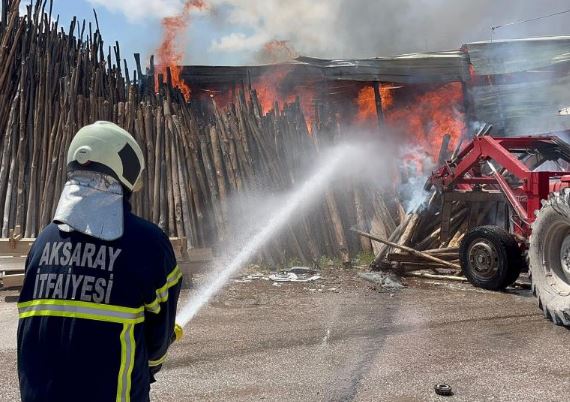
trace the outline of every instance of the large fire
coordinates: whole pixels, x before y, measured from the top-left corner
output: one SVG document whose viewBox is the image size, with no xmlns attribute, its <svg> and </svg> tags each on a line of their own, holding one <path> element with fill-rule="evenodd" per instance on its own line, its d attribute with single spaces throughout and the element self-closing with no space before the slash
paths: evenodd
<svg viewBox="0 0 570 402">
<path fill-rule="evenodd" d="M 385 116 L 387 123 L 397 129 L 404 130 L 410 142 L 419 145 L 430 154 L 433 159 L 437 160 L 443 136 L 448 133 L 451 137 L 450 146 L 455 148 L 465 129 L 465 122 L 462 110 L 463 106 L 463 94 L 460 82 L 454 82 L 442 86 L 438 88 L 413 97 L 406 106 L 390 108 L 386 111 Z"/>
<path fill-rule="evenodd" d="M 409 97 L 405 101 L 395 102 L 393 91 L 399 90 L 388 87 L 381 87 L 382 107 L 386 124 L 391 131 L 401 132 L 407 143 L 419 146 L 423 149 L 435 160 L 439 153 L 443 136 L 448 133 L 451 137 L 450 147 L 455 147 L 465 128 L 463 115 L 461 111 L 463 97 L 460 83 L 449 83 L 438 88 Z M 374 91 L 372 86 L 366 86 L 360 90 L 357 101 L 358 111 L 355 119 L 358 125 L 374 124 L 377 120 Z M 402 90 L 409 89 L 402 86 Z"/>
<path fill-rule="evenodd" d="M 195 9 L 205 9 L 206 7 L 204 0 L 186 0 L 181 13 L 175 16 L 163 18 L 161 22 L 163 30 L 163 36 L 160 45 L 157 50 L 157 73 L 161 73 L 165 78 L 167 69 L 170 68 L 172 83 L 173 87 L 179 88 L 186 100 L 189 101 L 191 93 L 190 88 L 181 78 L 180 76 L 184 53 L 176 45 L 178 37 L 187 27 L 189 23 L 190 12 Z"/>
<path fill-rule="evenodd" d="M 465 127 L 463 112 L 463 96 L 460 83 L 450 83 L 425 92 L 414 88 L 389 84 L 380 84 L 380 91 L 382 110 L 387 128 L 392 135 L 397 135 L 399 139 L 403 138 L 407 149 L 415 149 L 412 154 L 418 154 L 417 150 L 422 149 L 424 153 L 434 161 L 438 157 L 443 136 L 448 133 L 451 137 L 450 148 L 456 147 Z M 256 91 L 262 111 L 266 113 L 275 108 L 275 102 L 280 108 L 285 103 L 293 103 L 298 96 L 310 131 L 315 115 L 314 103 L 317 95 L 314 84 L 290 83 L 291 66 L 275 66 L 251 84 Z M 356 100 L 357 111 L 352 123 L 361 128 L 372 130 L 378 130 L 377 121 L 376 100 L 372 85 L 366 85 L 359 90 Z M 398 91 L 407 92 L 407 96 L 396 98 Z M 412 155 L 409 159 L 416 159 Z M 423 155 L 420 159 L 426 159 Z"/>
<path fill-rule="evenodd" d="M 462 107 L 462 92 L 460 83 L 450 83 L 428 91 L 406 87 L 395 87 L 389 84 L 380 84 L 380 91 L 382 110 L 387 129 L 393 134 L 405 139 L 405 143 L 416 146 L 435 160 L 438 156 L 443 136 L 448 133 L 452 138 L 449 146 L 455 147 L 465 128 Z M 285 103 L 293 103 L 298 97 L 310 132 L 315 118 L 315 102 L 319 101 L 316 88 L 322 83 L 304 82 L 295 78 L 294 64 L 281 64 L 268 67 L 266 73 L 252 80 L 251 86 L 256 90 L 262 113 L 267 113 L 276 107 L 282 108 Z M 163 36 L 157 52 L 157 72 L 165 77 L 169 68 L 173 86 L 181 90 L 186 101 L 190 101 L 191 91 L 189 86 L 181 77 L 181 68 L 184 54 L 176 45 L 180 35 L 188 26 L 192 10 L 201 10 L 207 7 L 206 0 L 186 0 L 180 14 L 162 19 Z M 359 90 L 355 100 L 356 111 L 352 123 L 361 128 L 370 129 L 377 129 L 378 115 L 376 109 L 376 101 L 373 85 L 366 85 Z M 287 41 L 274 40 L 267 43 L 262 50 L 263 56 L 270 62 L 274 62 L 292 59 L 297 56 Z M 210 97 L 214 98 L 219 107 L 229 103 L 235 94 L 224 90 L 216 90 L 205 89 Z M 400 89 L 407 94 L 403 97 L 398 96 Z"/>
</svg>

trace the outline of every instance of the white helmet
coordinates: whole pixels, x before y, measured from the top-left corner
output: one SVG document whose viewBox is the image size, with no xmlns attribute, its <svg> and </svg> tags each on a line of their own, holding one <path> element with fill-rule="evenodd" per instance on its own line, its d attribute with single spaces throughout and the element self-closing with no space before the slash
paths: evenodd
<svg viewBox="0 0 570 402">
<path fill-rule="evenodd" d="M 85 126 L 78 131 L 71 142 L 67 157 L 67 165 L 70 170 L 77 170 L 77 169 L 94 171 L 109 175 L 115 178 L 127 189 L 132 192 L 136 191 L 142 187 L 142 173 L 144 169 L 144 159 L 142 151 L 134 138 L 125 130 L 113 123 L 105 121 L 98 121 L 90 125 Z"/>
</svg>

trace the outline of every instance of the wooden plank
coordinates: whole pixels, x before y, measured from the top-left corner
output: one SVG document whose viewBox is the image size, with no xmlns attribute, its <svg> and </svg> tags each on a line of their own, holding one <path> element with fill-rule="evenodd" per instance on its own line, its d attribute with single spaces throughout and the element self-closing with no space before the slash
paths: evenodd
<svg viewBox="0 0 570 402">
<path fill-rule="evenodd" d="M 2 238 L 0 241 L 0 256 L 26 256 L 35 240 L 34 238 L 25 238 L 18 240 L 14 240 L 6 238 Z"/>
<path fill-rule="evenodd" d="M 393 252 L 387 255 L 386 259 L 390 261 L 401 262 L 408 262 L 412 263 L 417 262 L 423 262 L 426 260 L 419 257 L 410 254 L 398 253 Z M 449 254 L 428 254 L 441 259 L 450 262 L 459 260 L 459 253 L 451 253 Z"/>
<path fill-rule="evenodd" d="M 381 136 L 385 136 L 386 134 L 383 129 L 384 127 L 384 116 L 382 104 L 382 99 L 380 89 L 380 83 L 377 81 L 373 81 L 373 88 L 375 99 L 375 103 L 377 115 L 378 126 Z"/>
<path fill-rule="evenodd" d="M 351 230 L 361 235 L 369 237 L 372 240 L 384 243 L 392 247 L 400 249 L 406 251 L 419 257 L 428 260 L 432 261 L 450 268 L 456 269 L 460 269 L 460 265 L 450 263 L 444 260 L 437 258 L 433 256 L 414 249 L 413 248 L 397 244 L 370 234 L 353 228 Z"/>
<path fill-rule="evenodd" d="M 468 280 L 464 277 L 448 275 L 444 275 L 432 274 L 420 272 L 406 272 L 405 276 L 411 276 L 415 277 L 431 279 L 440 280 L 447 280 L 461 282 L 468 282 Z"/>
<path fill-rule="evenodd" d="M 187 258 L 187 254 L 188 254 L 186 246 L 186 238 L 182 237 L 175 237 L 169 239 L 173 248 L 174 251 L 177 258 Z"/>
<path fill-rule="evenodd" d="M 210 248 L 194 248 L 188 250 L 188 257 L 189 261 L 198 263 L 201 262 L 208 262 L 213 260 L 213 256 L 212 249 Z"/>
<path fill-rule="evenodd" d="M 447 193 L 443 193 L 443 197 L 442 214 L 440 230 L 440 242 L 445 242 L 449 239 L 450 224 L 452 205 L 451 201 L 447 197 Z"/>
<path fill-rule="evenodd" d="M 450 155 L 449 154 L 449 144 L 451 139 L 451 135 L 450 134 L 446 134 L 442 137 L 442 141 L 439 153 L 438 159 L 437 166 L 442 166 L 448 159 Z"/>
<path fill-rule="evenodd" d="M 7 275 L 0 278 L 2 284 L 2 288 L 4 289 L 17 287 L 21 287 L 23 284 L 24 279 L 24 275 L 22 272 L 21 274 Z"/>
<path fill-rule="evenodd" d="M 213 257 L 211 248 L 199 248 L 187 250 L 186 245 L 186 238 L 182 237 L 172 237 L 170 241 L 175 252 L 177 258 L 188 259 L 197 262 L 208 261 L 212 260 Z M 0 265 L 8 262 L 1 257 L 26 257 L 35 239 L 33 238 L 24 238 L 20 240 L 0 239 Z"/>
<path fill-rule="evenodd" d="M 0 271 L 12 273 L 13 272 L 21 272 L 24 270 L 26 258 L 25 256 L 0 256 Z"/>
<path fill-rule="evenodd" d="M 477 218 L 478 220 L 481 204 L 480 202 L 473 202 L 471 206 L 469 215 L 468 220 L 468 228 L 472 228 L 476 226 Z"/>
</svg>

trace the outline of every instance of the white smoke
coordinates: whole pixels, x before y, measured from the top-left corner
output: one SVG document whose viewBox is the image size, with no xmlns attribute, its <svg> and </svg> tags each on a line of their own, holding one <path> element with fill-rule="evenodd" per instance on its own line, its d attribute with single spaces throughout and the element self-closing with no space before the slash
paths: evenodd
<svg viewBox="0 0 570 402">
<path fill-rule="evenodd" d="M 237 39 L 233 33 L 214 41 L 210 47 L 211 51 L 237 52 L 246 51 L 253 53 L 259 50 L 266 43 L 272 40 L 287 40 L 295 49 L 299 49 L 307 54 L 324 53 L 334 52 L 336 46 L 333 38 L 341 36 L 336 26 L 335 22 L 340 16 L 344 0 L 328 0 L 324 1 L 296 0 L 284 2 L 279 0 L 209 0 L 213 8 L 229 8 L 226 17 L 228 22 L 249 32 L 249 35 L 242 35 L 239 41 L 234 41 L 234 47 L 220 46 L 221 43 L 227 43 L 229 38 Z"/>
<path fill-rule="evenodd" d="M 519 20 L 545 15 L 570 8 L 568 0 L 480 0 L 476 2 L 469 0 L 219 0 L 205 0 L 209 11 L 201 12 L 204 18 L 208 19 L 214 31 L 210 44 L 200 50 L 208 54 L 192 54 L 193 64 L 204 60 L 215 61 L 215 54 L 228 56 L 235 55 L 237 59 L 244 61 L 244 54 L 251 55 L 250 63 L 263 45 L 272 40 L 287 41 L 299 54 L 329 58 L 354 58 L 392 55 L 418 51 L 457 49 L 464 43 L 491 39 L 491 27 Z M 140 0 L 88 0 L 92 5 L 105 7 L 111 11 L 123 13 L 129 21 L 147 21 L 177 14 L 184 4 L 184 0 L 146 0 L 142 8 Z M 496 30 L 494 35 L 496 39 L 533 36 L 570 34 L 570 13 L 545 19 L 506 27 Z M 217 27 L 222 33 L 216 37 Z"/>
<path fill-rule="evenodd" d="M 490 39 L 491 33 L 490 27 L 522 19 L 530 18 L 570 8 L 566 0 L 550 0 L 538 2 L 534 0 L 504 0 L 499 2 L 492 0 L 469 1 L 445 0 L 291 0 L 285 2 L 278 0 L 210 0 L 213 7 L 230 6 L 229 22 L 252 31 L 251 35 L 243 37 L 234 50 L 229 47 L 222 48 L 214 46 L 215 50 L 242 51 L 246 48 L 245 43 L 258 43 L 251 38 L 265 38 L 289 41 L 300 54 L 332 58 L 367 57 L 398 54 L 418 51 L 455 49 L 465 42 Z M 535 22 L 507 27 L 494 31 L 498 38 L 569 33 L 570 13 Z"/>
<path fill-rule="evenodd" d="M 258 49 L 266 43 L 271 40 L 270 37 L 262 33 L 248 36 L 240 32 L 235 32 L 213 41 L 210 47 L 210 51 L 234 52 L 249 51 L 253 49 Z"/>
<path fill-rule="evenodd" d="M 424 189 L 424 185 L 434 169 L 438 167 L 432 158 L 426 150 L 420 146 L 407 145 L 399 150 L 399 162 L 398 166 L 401 176 L 401 180 L 399 187 L 402 202 L 405 210 L 409 213 L 415 210 L 424 203 L 428 194 Z"/>
<path fill-rule="evenodd" d="M 139 22 L 153 20 L 157 20 L 179 14 L 182 9 L 184 4 L 184 0 L 144 0 L 144 2 L 140 0 L 87 0 L 94 7 L 100 6 L 105 8 L 111 12 L 123 14 L 129 22 Z M 201 11 L 194 10 L 195 14 Z"/>
</svg>

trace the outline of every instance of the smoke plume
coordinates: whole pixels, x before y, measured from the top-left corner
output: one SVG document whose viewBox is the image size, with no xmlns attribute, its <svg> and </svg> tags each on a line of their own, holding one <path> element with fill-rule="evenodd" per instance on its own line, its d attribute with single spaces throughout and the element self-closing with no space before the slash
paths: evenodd
<svg viewBox="0 0 570 402">
<path fill-rule="evenodd" d="M 212 31 L 209 36 L 210 46 L 200 48 L 203 54 L 192 53 L 192 64 L 198 64 L 204 61 L 215 61 L 216 54 L 227 59 L 233 56 L 237 62 L 245 63 L 257 61 L 265 45 L 273 41 L 286 41 L 290 49 L 295 49 L 293 53 L 326 58 L 357 58 L 392 55 L 419 51 L 455 49 L 467 42 L 491 39 L 491 27 L 516 21 L 545 15 L 570 8 L 568 0 L 505 0 L 501 1 L 487 0 L 474 1 L 462 0 L 287 0 L 205 0 L 209 12 L 202 16 L 210 21 Z M 130 21 L 156 19 L 179 15 L 185 4 L 184 0 L 147 0 L 142 8 L 137 0 L 118 1 L 114 0 L 89 0 L 92 4 L 106 7 L 114 12 L 123 12 Z M 504 27 L 494 31 L 495 39 L 535 36 L 570 34 L 570 13 L 536 21 Z"/>
<path fill-rule="evenodd" d="M 490 39 L 492 26 L 569 9 L 568 1 L 561 0 L 550 0 L 538 2 L 533 0 L 504 0 L 499 2 L 490 0 L 473 1 L 441 0 L 290 0 L 285 3 L 279 0 L 209 0 L 214 7 L 230 7 L 228 18 L 230 23 L 251 31 L 249 35 L 234 32 L 213 41 L 211 50 L 229 52 L 257 51 L 266 43 L 273 40 L 284 40 L 300 54 L 329 58 L 355 58 L 393 55 L 418 51 L 456 49 L 466 42 Z M 570 13 L 542 20 L 506 27 L 495 31 L 495 38 L 506 38 L 569 33 Z"/>
</svg>

